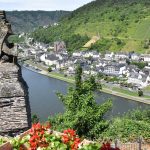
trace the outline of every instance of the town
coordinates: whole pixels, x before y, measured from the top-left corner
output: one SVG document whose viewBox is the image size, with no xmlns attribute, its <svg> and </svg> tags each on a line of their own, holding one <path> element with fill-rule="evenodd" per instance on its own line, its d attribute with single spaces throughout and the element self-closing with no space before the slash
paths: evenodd
<svg viewBox="0 0 150 150">
<path fill-rule="evenodd" d="M 60 1 L 36 0 L 35 2 L 29 0 L 23 1 L 13 0 L 13 2 L 7 2 L 10 0 L 0 2 L 0 106 L 0 150 L 25 150 L 29 149 L 34 150 L 91 150 L 150 150 L 150 25 L 150 0 L 86 0 L 70 1 L 64 0 Z"/>
<path fill-rule="evenodd" d="M 26 39 L 26 44 L 19 44 L 18 48 L 20 52 L 19 56 L 23 59 L 29 59 L 36 63 L 40 64 L 46 68 L 50 72 L 54 72 L 64 74 L 64 76 L 70 76 L 68 77 L 74 76 L 75 72 L 75 68 L 78 63 L 82 66 L 83 70 L 84 77 L 91 75 L 95 76 L 102 83 L 109 86 L 121 87 L 128 90 L 135 91 L 140 90 L 149 86 L 150 84 L 150 54 L 138 54 L 133 51 L 129 53 L 125 52 L 121 52 L 117 53 L 112 52 L 100 53 L 95 50 L 89 51 L 90 50 L 76 51 L 71 54 L 67 52 L 66 45 L 64 41 L 56 41 L 52 47 L 47 44 L 36 42 L 31 38 Z M 147 92 L 146 94 L 150 95 Z"/>
</svg>

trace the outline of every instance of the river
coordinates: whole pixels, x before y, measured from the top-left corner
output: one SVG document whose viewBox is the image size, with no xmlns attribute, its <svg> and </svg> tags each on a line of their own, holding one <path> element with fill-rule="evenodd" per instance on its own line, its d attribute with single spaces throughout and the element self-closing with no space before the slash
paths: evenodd
<svg viewBox="0 0 150 150">
<path fill-rule="evenodd" d="M 60 92 L 64 94 L 66 93 L 69 86 L 69 84 L 63 81 L 45 76 L 32 71 L 22 67 L 22 74 L 24 79 L 27 83 L 29 88 L 29 98 L 31 110 L 32 115 L 33 114 L 37 114 L 39 117 L 41 121 L 46 121 L 49 115 L 53 115 L 57 113 L 62 113 L 64 112 L 64 108 L 62 103 L 58 98 L 56 94 L 56 92 Z M 145 109 L 150 108 L 150 106 L 149 105 L 134 101 L 123 98 L 100 92 L 96 92 L 95 97 L 97 103 L 102 103 L 108 99 L 111 98 L 113 103 L 113 106 L 111 111 L 107 113 L 107 117 L 109 118 L 113 116 L 120 115 L 130 110 L 138 108 Z"/>
</svg>

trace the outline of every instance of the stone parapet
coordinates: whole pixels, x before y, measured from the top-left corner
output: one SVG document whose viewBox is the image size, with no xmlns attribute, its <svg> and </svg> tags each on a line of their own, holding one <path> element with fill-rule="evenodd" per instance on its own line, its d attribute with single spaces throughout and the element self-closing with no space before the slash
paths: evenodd
<svg viewBox="0 0 150 150">
<path fill-rule="evenodd" d="M 28 96 L 28 88 L 26 84 L 22 78 L 20 67 L 18 65 L 11 63 L 4 63 L 0 64 L 0 135 L 11 133 L 13 134 L 22 131 L 22 132 L 26 130 L 30 127 L 31 123 L 30 108 Z"/>
</svg>

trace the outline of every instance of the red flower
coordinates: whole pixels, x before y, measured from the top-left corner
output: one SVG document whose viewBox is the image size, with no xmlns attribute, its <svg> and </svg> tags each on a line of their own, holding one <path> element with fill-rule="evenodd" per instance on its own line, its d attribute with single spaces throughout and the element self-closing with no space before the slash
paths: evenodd
<svg viewBox="0 0 150 150">
<path fill-rule="evenodd" d="M 50 129 L 51 127 L 51 125 L 48 121 L 45 127 L 46 129 Z"/>
<path fill-rule="evenodd" d="M 30 142 L 30 144 L 31 150 L 36 150 L 37 146 L 37 143 L 35 142 Z"/>
<path fill-rule="evenodd" d="M 35 124 L 33 124 L 31 129 L 30 130 L 29 134 L 30 134 L 31 137 L 30 138 L 29 143 L 30 141 L 30 145 L 31 149 L 30 147 L 31 150 L 36 150 L 37 147 L 47 147 L 49 145 L 46 141 L 45 136 L 44 138 L 44 134 L 47 129 L 48 128 L 44 126 L 39 123 Z"/>
<path fill-rule="evenodd" d="M 68 130 L 64 130 L 64 134 L 67 134 L 73 137 L 74 135 L 75 137 L 76 133 L 75 131 L 71 129 L 66 129 Z"/>
<path fill-rule="evenodd" d="M 71 150 L 77 150 L 78 148 L 78 146 L 80 142 L 80 140 L 76 134 L 76 132 L 75 131 L 71 129 L 66 129 L 68 130 L 64 130 L 63 134 L 64 132 L 64 135 L 62 135 L 62 141 L 69 146 L 70 149 L 71 147 Z"/>
<path fill-rule="evenodd" d="M 67 135 L 63 135 L 62 138 L 62 140 L 65 144 L 69 142 L 69 139 Z"/>
</svg>

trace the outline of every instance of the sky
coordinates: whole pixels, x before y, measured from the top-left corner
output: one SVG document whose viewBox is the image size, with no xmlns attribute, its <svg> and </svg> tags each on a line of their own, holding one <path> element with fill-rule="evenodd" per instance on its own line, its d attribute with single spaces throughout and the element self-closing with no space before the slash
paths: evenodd
<svg viewBox="0 0 150 150">
<path fill-rule="evenodd" d="M 83 5 L 87 3 L 93 1 L 91 0 L 0 0 L 0 10 L 8 10 L 6 11 L 11 10 L 46 10 L 50 11 L 55 10 L 66 10 L 70 11 L 74 10 Z"/>
</svg>

